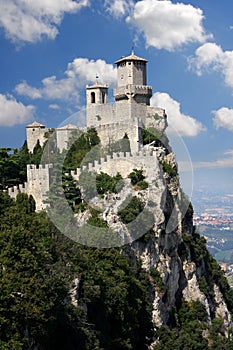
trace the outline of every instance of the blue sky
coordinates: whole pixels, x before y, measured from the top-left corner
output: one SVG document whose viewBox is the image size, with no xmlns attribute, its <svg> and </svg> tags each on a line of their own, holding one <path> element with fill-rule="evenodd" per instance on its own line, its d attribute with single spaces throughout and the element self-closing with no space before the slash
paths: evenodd
<svg viewBox="0 0 233 350">
<path fill-rule="evenodd" d="M 25 126 L 35 120 L 45 124 L 49 127 L 55 127 L 85 106 L 85 86 L 94 82 L 98 73 L 100 83 L 108 83 L 111 89 L 116 83 L 116 69 L 113 63 L 123 55 L 129 55 L 133 45 L 135 54 L 148 60 L 148 84 L 153 86 L 152 104 L 166 109 L 169 123 L 183 138 L 194 169 L 194 190 L 204 186 L 218 188 L 232 193 L 233 167 L 233 147 L 232 143 L 233 127 L 233 2 L 229 0 L 144 0 L 138 1 L 126 0 L 42 0 L 38 1 L 26 0 L 0 0 L 0 147 L 21 147 L 25 138 Z M 187 170 L 186 158 L 178 155 L 181 171 Z"/>
</svg>

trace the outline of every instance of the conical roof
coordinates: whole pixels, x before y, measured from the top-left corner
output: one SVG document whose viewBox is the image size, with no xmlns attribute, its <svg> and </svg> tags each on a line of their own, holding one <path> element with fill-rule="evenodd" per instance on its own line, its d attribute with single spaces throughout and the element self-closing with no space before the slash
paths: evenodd
<svg viewBox="0 0 233 350">
<path fill-rule="evenodd" d="M 127 56 L 122 56 L 121 59 L 118 60 L 114 63 L 117 64 L 118 64 L 125 61 L 134 61 L 149 62 L 145 59 L 135 55 L 133 51 L 132 51 L 131 55 Z"/>
</svg>

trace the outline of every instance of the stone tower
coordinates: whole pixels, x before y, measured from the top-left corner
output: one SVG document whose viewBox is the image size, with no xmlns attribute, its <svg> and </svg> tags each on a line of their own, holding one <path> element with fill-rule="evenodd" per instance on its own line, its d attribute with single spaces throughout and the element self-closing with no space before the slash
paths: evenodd
<svg viewBox="0 0 233 350">
<path fill-rule="evenodd" d="M 116 61 L 117 67 L 118 83 L 117 88 L 114 89 L 114 95 L 116 102 L 130 102 L 133 100 L 138 103 L 142 103 L 148 105 L 150 104 L 150 99 L 152 95 L 152 87 L 147 86 L 147 75 L 146 68 L 147 60 L 143 58 L 136 56 L 133 51 L 130 56 L 122 56 L 120 60 Z"/>
<path fill-rule="evenodd" d="M 130 142 L 130 148 L 132 152 L 137 152 L 140 148 L 142 140 L 141 135 L 142 128 L 154 127 L 162 131 L 166 128 L 166 124 L 165 111 L 160 108 L 150 106 L 150 99 L 152 95 L 152 87 L 147 85 L 147 60 L 137 56 L 133 52 L 128 56 L 123 56 L 114 63 L 117 65 L 117 85 L 114 92 L 115 103 L 107 103 L 108 89 L 107 85 L 99 85 L 97 81 L 93 86 L 86 86 L 86 123 L 87 127 L 95 127 L 100 138 L 101 142 L 104 146 L 112 144 L 121 139 L 127 134 Z"/>
<path fill-rule="evenodd" d="M 108 85 L 101 85 L 96 82 L 97 83 L 91 86 L 86 85 L 86 100 L 87 106 L 94 104 L 107 104 L 108 102 Z"/>
<path fill-rule="evenodd" d="M 43 146 L 46 140 L 45 135 L 45 133 L 49 130 L 45 127 L 46 126 L 35 121 L 31 124 L 27 125 L 26 129 L 27 141 L 29 152 L 33 152 L 33 150 L 38 140 L 39 140 L 41 147 Z"/>
</svg>

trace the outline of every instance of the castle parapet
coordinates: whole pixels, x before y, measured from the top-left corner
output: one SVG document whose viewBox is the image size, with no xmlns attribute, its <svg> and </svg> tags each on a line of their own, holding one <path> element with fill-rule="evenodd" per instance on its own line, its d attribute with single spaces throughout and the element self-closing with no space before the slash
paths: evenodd
<svg viewBox="0 0 233 350">
<path fill-rule="evenodd" d="M 139 85 L 127 84 L 127 85 L 114 88 L 114 96 L 116 100 L 117 101 L 129 95 L 133 96 L 134 95 L 144 95 L 147 99 L 144 101 L 148 101 L 152 95 L 152 88 L 151 86 L 143 85 Z"/>
<path fill-rule="evenodd" d="M 23 184 L 15 185 L 15 186 L 8 188 L 8 193 L 11 198 L 16 199 L 17 195 L 20 193 L 27 193 L 27 184 L 26 182 Z"/>
</svg>

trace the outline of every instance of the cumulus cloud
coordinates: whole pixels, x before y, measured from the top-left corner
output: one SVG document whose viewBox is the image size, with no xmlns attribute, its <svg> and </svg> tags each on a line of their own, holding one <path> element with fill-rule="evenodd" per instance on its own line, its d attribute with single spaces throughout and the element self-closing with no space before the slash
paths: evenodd
<svg viewBox="0 0 233 350">
<path fill-rule="evenodd" d="M 143 0 L 137 2 L 131 15 L 126 18 L 127 22 L 132 24 L 144 34 L 147 46 L 153 46 L 158 49 L 165 49 L 169 51 L 173 51 L 176 48 L 184 44 L 191 42 L 205 42 L 207 38 L 212 36 L 206 34 L 202 23 L 204 18 L 202 10 L 189 4 L 178 3 L 174 4 L 169 0 Z"/>
<path fill-rule="evenodd" d="M 0 0 L 0 26 L 5 29 L 6 36 L 14 42 L 20 41 L 33 43 L 41 40 L 44 36 L 50 39 L 54 39 L 58 33 L 58 27 L 62 20 L 65 13 L 75 13 L 83 7 L 88 6 L 90 0 L 64 0 L 60 1 L 56 0 L 42 0 L 38 1 L 24 0 Z"/>
<path fill-rule="evenodd" d="M 165 108 L 168 119 L 168 126 L 170 125 L 178 131 L 181 136 L 186 136 L 193 137 L 197 135 L 202 131 L 205 130 L 204 126 L 198 121 L 194 118 L 188 115 L 186 115 L 181 112 L 180 103 L 173 99 L 169 94 L 165 93 L 158 92 L 153 95 L 151 101 L 151 105 L 160 107 Z"/>
<path fill-rule="evenodd" d="M 22 103 L 21 102 L 17 102 L 15 98 L 11 95 L 6 95 L 0 94 L 0 125 L 3 126 L 12 126 L 18 124 L 22 124 L 28 121 L 33 117 L 34 113 L 35 107 L 31 105 L 26 106 Z"/>
<path fill-rule="evenodd" d="M 124 16 L 129 13 L 131 8 L 133 8 L 134 4 L 135 3 L 131 0 L 105 0 L 105 5 L 107 12 L 108 12 L 113 16 L 116 18 L 119 18 Z"/>
<path fill-rule="evenodd" d="M 26 81 L 22 81 L 22 83 L 18 84 L 16 88 L 16 92 L 21 95 L 25 95 L 31 98 L 32 99 L 37 99 L 42 97 L 42 95 L 39 89 L 31 87 L 32 86 L 28 85 Z"/>
<path fill-rule="evenodd" d="M 96 80 L 96 74 L 98 77 L 98 82 L 102 84 L 107 84 L 111 85 L 116 83 L 117 77 L 117 69 L 111 64 L 107 64 L 104 60 L 100 59 L 96 60 L 97 61 L 91 60 L 86 59 L 88 58 L 76 58 L 72 62 L 68 64 L 68 68 L 66 72 L 67 76 L 71 78 L 75 77 L 79 77 L 80 80 L 83 81 L 83 86 L 87 83 L 94 83 Z"/>
<path fill-rule="evenodd" d="M 221 72 L 224 77 L 225 82 L 227 86 L 233 88 L 233 51 L 224 51 L 221 47 L 214 43 L 206 43 L 199 47 L 196 51 L 194 56 L 189 58 L 189 68 L 195 71 L 198 75 L 202 75 L 204 71 L 208 71 L 213 70 Z"/>
<path fill-rule="evenodd" d="M 230 130 L 228 131 L 233 131 L 233 109 L 225 108 L 227 107 L 223 107 L 218 110 L 214 111 L 213 112 L 214 116 L 213 121 L 216 128 L 224 128 Z"/>
<path fill-rule="evenodd" d="M 19 94 L 34 99 L 42 98 L 50 100 L 55 100 L 74 101 L 78 102 L 79 98 L 79 90 L 85 87 L 87 83 L 94 83 L 97 78 L 99 83 L 108 84 L 110 85 L 116 83 L 117 75 L 116 69 L 111 64 L 107 64 L 104 60 L 99 59 L 95 61 L 84 58 L 77 58 L 68 64 L 67 69 L 64 74 L 66 78 L 59 79 L 54 75 L 47 77 L 42 80 L 42 86 L 38 88 L 30 86 L 25 80 L 15 87 L 15 91 Z"/>
</svg>

